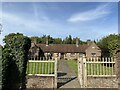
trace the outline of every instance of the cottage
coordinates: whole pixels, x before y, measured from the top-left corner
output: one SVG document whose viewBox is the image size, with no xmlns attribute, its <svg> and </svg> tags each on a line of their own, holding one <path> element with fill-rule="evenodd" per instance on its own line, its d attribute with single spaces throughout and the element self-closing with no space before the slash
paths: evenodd
<svg viewBox="0 0 120 90">
<path fill-rule="evenodd" d="M 48 57 L 55 58 L 57 57 L 59 59 L 76 59 L 80 56 L 81 56 L 85 55 L 87 58 L 96 57 L 101 57 L 101 49 L 93 42 L 89 42 L 86 44 L 80 45 L 76 40 L 76 44 L 48 44 L 48 42 L 45 43 L 47 44 L 37 44 L 33 42 L 32 43 L 29 54 L 29 57 L 34 57 L 38 58 L 43 57 Z"/>
</svg>

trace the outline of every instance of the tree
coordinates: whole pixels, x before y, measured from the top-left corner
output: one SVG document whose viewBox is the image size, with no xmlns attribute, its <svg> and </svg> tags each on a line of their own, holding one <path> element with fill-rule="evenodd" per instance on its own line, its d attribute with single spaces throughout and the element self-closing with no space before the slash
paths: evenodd
<svg viewBox="0 0 120 90">
<path fill-rule="evenodd" d="M 69 36 L 64 39 L 66 40 L 63 40 L 63 43 L 66 44 L 72 44 L 72 36 L 70 34 Z"/>
<path fill-rule="evenodd" d="M 57 44 L 62 44 L 62 39 L 60 38 L 54 38 L 54 42 L 52 43 Z"/>
<path fill-rule="evenodd" d="M 116 50 L 120 49 L 120 44 L 119 39 L 120 41 L 120 35 L 112 34 L 111 34 L 107 36 L 102 38 L 101 40 L 97 42 L 97 43 L 100 47 L 102 50 L 102 56 L 108 56 L 106 57 L 113 56 Z"/>
<path fill-rule="evenodd" d="M 41 43 L 42 44 L 46 44 L 46 40 L 50 41 L 49 42 L 49 44 L 76 44 L 76 38 L 72 38 L 72 36 L 70 35 L 66 37 L 66 38 L 62 40 L 61 38 L 54 38 L 49 35 L 44 35 L 40 37 L 35 36 L 30 38 L 32 42 L 34 42 L 38 44 Z M 82 41 L 79 39 L 78 38 L 79 44 L 86 44 L 86 42 Z"/>
<path fill-rule="evenodd" d="M 0 46 L 0 90 L 2 90 L 2 46 Z"/>
<path fill-rule="evenodd" d="M 19 90 L 19 89 L 23 90 L 24 87 L 25 89 L 25 80 L 26 72 L 28 57 L 28 52 L 31 45 L 31 40 L 27 37 L 22 34 L 16 33 L 18 34 L 11 33 L 13 34 L 6 35 L 4 39 L 5 45 L 3 49 L 2 58 L 2 68 L 3 66 L 2 72 L 3 76 L 2 77 L 2 90 Z"/>
</svg>

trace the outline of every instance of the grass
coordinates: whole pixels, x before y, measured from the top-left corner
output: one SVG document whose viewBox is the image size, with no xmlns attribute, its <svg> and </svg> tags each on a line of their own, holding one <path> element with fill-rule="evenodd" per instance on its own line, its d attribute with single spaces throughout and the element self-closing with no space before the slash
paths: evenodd
<svg viewBox="0 0 120 90">
<path fill-rule="evenodd" d="M 41 63 L 35 62 L 29 62 L 27 65 L 27 72 L 25 73 L 30 74 L 34 74 L 32 75 L 37 74 L 54 74 L 54 63 L 52 62 L 39 62 Z M 114 74 L 114 68 L 106 66 L 107 65 L 99 64 L 87 64 L 87 68 L 86 66 L 87 70 L 87 75 L 110 75 Z M 77 77 L 78 74 L 78 71 L 77 60 L 66 60 L 67 63 L 71 69 L 73 69 Z"/>
<path fill-rule="evenodd" d="M 113 75 L 114 73 L 114 68 L 110 67 L 110 64 L 106 64 L 109 66 L 107 66 L 104 64 L 87 64 L 86 69 L 87 67 L 87 75 Z M 74 70 L 76 74 L 77 76 L 78 74 L 78 69 L 77 64 L 77 60 L 66 60 L 66 61 L 70 68 Z"/>
<path fill-rule="evenodd" d="M 32 75 L 37 74 L 53 74 L 54 72 L 54 63 L 52 62 L 29 62 L 27 65 L 27 72 L 25 73 L 30 74 L 34 74 Z"/>
<path fill-rule="evenodd" d="M 113 72 L 113 68 L 109 66 L 106 65 L 108 64 L 87 64 L 87 74 L 90 75 L 111 75 L 115 72 Z"/>
<path fill-rule="evenodd" d="M 77 60 L 66 60 L 66 61 L 70 68 L 74 70 L 75 74 L 78 75 L 78 71 Z"/>
</svg>

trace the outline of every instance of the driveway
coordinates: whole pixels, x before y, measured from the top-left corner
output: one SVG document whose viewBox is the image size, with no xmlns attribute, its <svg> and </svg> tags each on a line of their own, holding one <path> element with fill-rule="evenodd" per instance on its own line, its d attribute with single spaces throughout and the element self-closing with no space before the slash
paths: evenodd
<svg viewBox="0 0 120 90">
<path fill-rule="evenodd" d="M 58 63 L 58 88 L 80 88 L 80 85 L 78 81 L 78 78 L 77 78 L 75 73 L 69 66 L 65 61 L 66 60 L 59 60 Z"/>
</svg>

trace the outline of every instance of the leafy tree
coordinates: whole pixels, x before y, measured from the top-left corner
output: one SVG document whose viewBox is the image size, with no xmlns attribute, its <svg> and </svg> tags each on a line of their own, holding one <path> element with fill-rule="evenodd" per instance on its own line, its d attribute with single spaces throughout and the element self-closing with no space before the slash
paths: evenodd
<svg viewBox="0 0 120 90">
<path fill-rule="evenodd" d="M 2 77 L 2 83 L 3 81 L 2 86 L 3 90 L 17 90 L 25 88 L 25 82 L 26 70 L 28 58 L 28 52 L 31 44 L 31 40 L 27 37 L 22 34 L 16 33 L 18 34 L 11 33 L 13 34 L 6 35 L 4 39 L 5 45 L 3 49 L 2 60 L 2 68 L 3 66 L 2 72 L 3 76 Z"/>
<path fill-rule="evenodd" d="M 62 39 L 60 38 L 54 38 L 54 39 L 53 43 L 56 44 L 62 44 Z"/>
<path fill-rule="evenodd" d="M 63 42 L 65 44 L 72 44 L 72 36 L 70 35 L 64 39 Z"/>
<path fill-rule="evenodd" d="M 76 38 L 72 38 L 72 36 L 70 35 L 66 37 L 66 38 L 62 40 L 61 38 L 54 38 L 49 35 L 47 36 L 48 35 L 44 35 L 40 37 L 35 36 L 30 38 L 32 42 L 34 42 L 38 44 L 41 43 L 42 44 L 46 44 L 46 40 L 50 41 L 49 42 L 49 44 L 76 44 Z M 86 44 L 86 42 L 84 42 L 79 39 L 77 40 L 79 40 L 79 44 Z"/>
<path fill-rule="evenodd" d="M 112 34 L 111 34 L 107 36 L 102 38 L 99 42 L 96 43 L 100 46 L 100 47 L 102 50 L 102 56 L 109 56 L 107 57 L 112 56 L 113 56 L 116 50 L 120 49 L 120 44 L 119 39 L 120 41 L 120 35 Z"/>
<path fill-rule="evenodd" d="M 0 90 L 2 89 L 2 46 L 0 46 Z"/>
<path fill-rule="evenodd" d="M 54 43 L 54 39 L 49 35 L 45 38 L 48 39 L 49 43 L 49 44 L 53 44 Z"/>
</svg>

